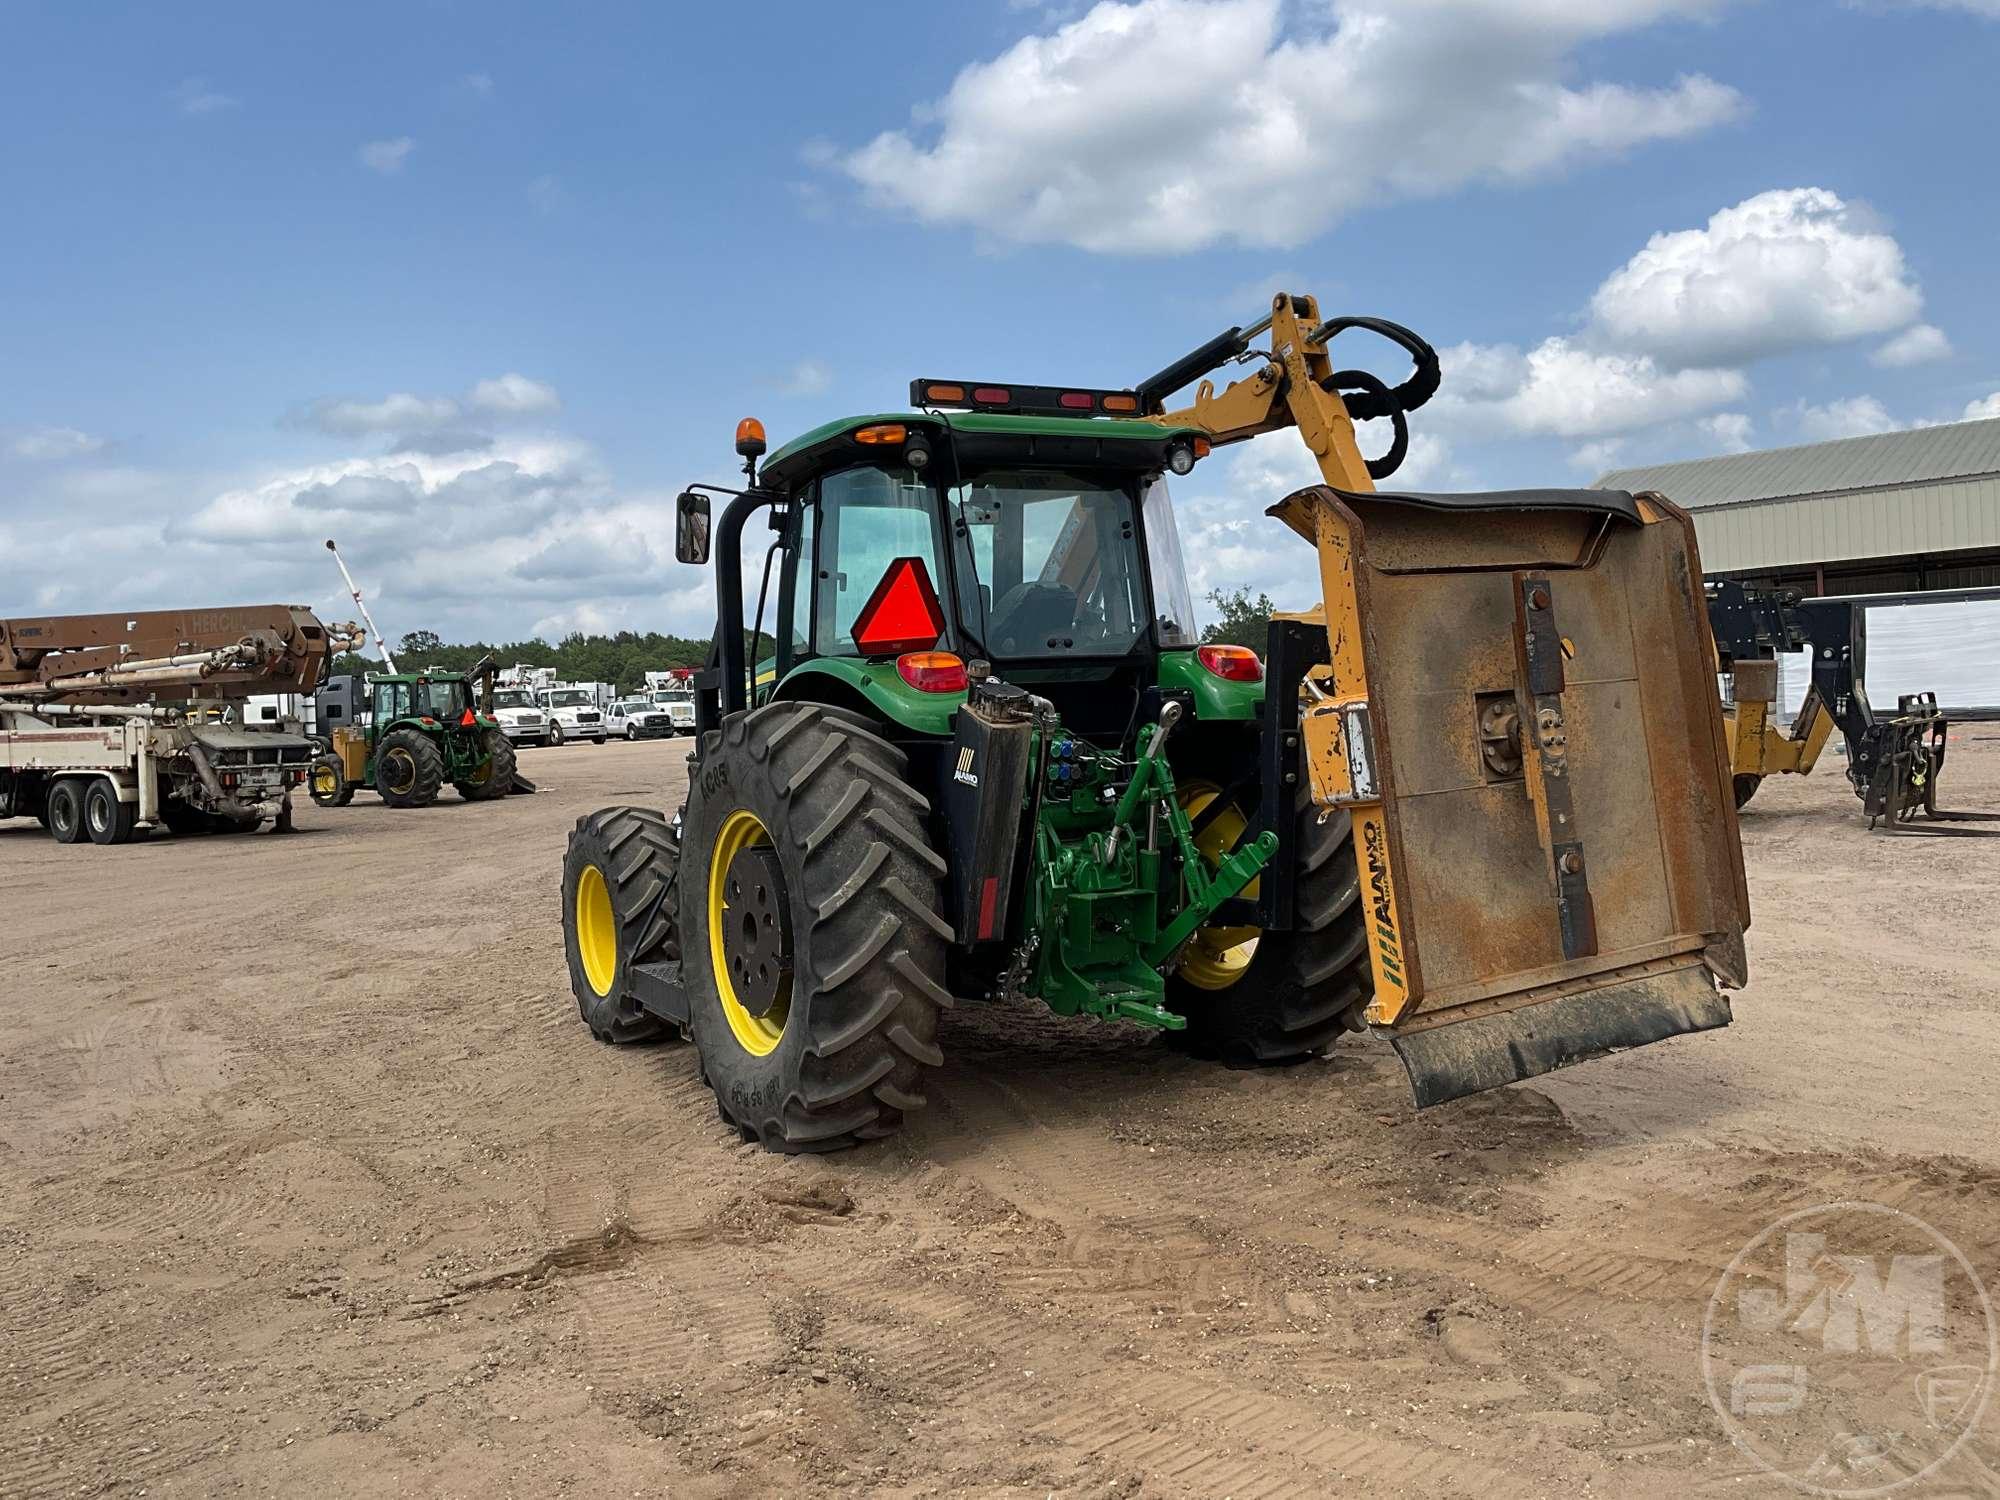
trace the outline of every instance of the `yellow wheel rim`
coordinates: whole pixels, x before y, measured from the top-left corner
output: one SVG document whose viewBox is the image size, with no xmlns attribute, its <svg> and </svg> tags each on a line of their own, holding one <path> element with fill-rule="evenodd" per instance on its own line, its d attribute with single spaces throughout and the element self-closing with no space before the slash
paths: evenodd
<svg viewBox="0 0 2000 1500">
<path fill-rule="evenodd" d="M 575 898 L 575 926 L 579 952 L 587 982 L 596 995 L 603 998 L 611 993 L 617 971 L 617 929 L 607 884 L 600 868 L 593 864 L 585 867 L 578 881 Z"/>
<path fill-rule="evenodd" d="M 338 790 L 338 780 L 332 768 L 320 765 L 313 773 L 312 788 L 314 792 L 328 796 L 336 794 Z"/>
<path fill-rule="evenodd" d="M 1206 990 L 1224 990 L 1236 984 L 1248 969 L 1256 951 L 1260 932 L 1259 928 L 1212 925 L 1198 928 L 1184 955 L 1180 973 L 1189 983 Z M 1247 821 L 1239 807 L 1231 803 L 1220 811 L 1196 836 L 1196 846 L 1213 867 L 1226 857 L 1243 833 Z M 1183 810 L 1192 822 L 1197 820 L 1222 793 L 1212 783 L 1192 782 L 1179 789 Z M 1259 891 L 1255 880 L 1241 894 L 1253 900 Z"/>
<path fill-rule="evenodd" d="M 740 809 L 728 815 L 718 834 L 710 862 L 707 895 L 708 936 L 711 966 L 722 1010 L 735 1039 L 750 1055 L 762 1057 L 774 1051 L 782 1039 L 789 1012 L 790 991 L 781 991 L 771 1008 L 762 1017 L 751 1014 L 738 999 L 724 956 L 724 923 L 729 909 L 726 898 L 727 872 L 736 855 L 744 849 L 773 843 L 767 829 L 753 813 Z"/>
</svg>

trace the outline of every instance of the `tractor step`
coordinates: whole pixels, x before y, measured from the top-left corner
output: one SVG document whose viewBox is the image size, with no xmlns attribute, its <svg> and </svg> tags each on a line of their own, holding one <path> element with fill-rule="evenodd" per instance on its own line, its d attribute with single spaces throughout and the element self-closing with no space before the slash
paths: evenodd
<svg viewBox="0 0 2000 1500">
<path fill-rule="evenodd" d="M 661 960 L 633 965 L 631 973 L 631 994 L 639 1005 L 649 1013 L 675 1025 L 685 1026 L 689 1019 L 687 998 L 682 979 L 682 963 L 678 960 Z"/>
</svg>

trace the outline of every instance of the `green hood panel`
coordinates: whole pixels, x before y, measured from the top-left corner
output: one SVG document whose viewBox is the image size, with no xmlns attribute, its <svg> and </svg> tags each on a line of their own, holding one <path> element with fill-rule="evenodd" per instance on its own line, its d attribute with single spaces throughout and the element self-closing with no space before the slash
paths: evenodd
<svg viewBox="0 0 2000 1500">
<path fill-rule="evenodd" d="M 1158 680 L 1161 688 L 1186 690 L 1193 694 L 1197 721 L 1255 721 L 1261 717 L 1266 687 L 1265 682 L 1238 682 L 1217 677 L 1202 666 L 1193 648 L 1162 652 L 1158 665 Z"/>
</svg>

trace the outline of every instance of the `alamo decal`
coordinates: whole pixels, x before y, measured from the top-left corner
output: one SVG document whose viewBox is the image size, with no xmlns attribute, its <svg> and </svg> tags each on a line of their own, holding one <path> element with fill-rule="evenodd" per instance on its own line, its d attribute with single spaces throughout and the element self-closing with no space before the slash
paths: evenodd
<svg viewBox="0 0 2000 1500">
<path fill-rule="evenodd" d="M 1393 889 L 1386 850 L 1386 827 L 1379 812 L 1371 812 L 1360 819 L 1364 881 L 1369 909 L 1371 945 L 1381 979 L 1406 994 L 1409 986 L 1404 971 Z"/>
<path fill-rule="evenodd" d="M 976 789 L 979 785 L 979 779 L 972 769 L 975 757 L 974 747 L 966 746 L 960 750 L 953 776 L 955 781 Z"/>
</svg>

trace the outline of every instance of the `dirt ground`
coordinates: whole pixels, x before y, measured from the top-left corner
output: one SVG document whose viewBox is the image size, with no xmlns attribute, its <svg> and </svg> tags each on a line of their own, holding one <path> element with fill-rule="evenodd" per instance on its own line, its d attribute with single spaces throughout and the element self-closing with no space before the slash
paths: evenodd
<svg viewBox="0 0 2000 1500">
<path fill-rule="evenodd" d="M 723 1130 L 684 1045 L 600 1047 L 578 1021 L 563 972 L 557 889 L 564 837 L 578 814 L 612 802 L 677 803 L 686 742 L 529 752 L 541 796 L 412 812 L 303 809 L 298 834 L 61 849 L 29 823 L 0 829 L 0 1495 L 1268 1496 L 1775 1493 L 1777 1484 L 1730 1445 L 1704 1396 L 1696 1346 L 1707 1299 L 1731 1256 L 1788 1209 L 1848 1197 L 1906 1208 L 1947 1232 L 2000 1292 L 2000 843 L 1870 836 L 1837 768 L 1768 784 L 1743 818 L 1756 920 L 1737 1024 L 1414 1116 L 1392 1053 L 1355 1039 L 1323 1063 L 1259 1074 L 1189 1063 L 1141 1031 L 965 1006 L 948 1015 L 932 1104 L 900 1138 L 831 1159 L 779 1159 Z M 2000 726 L 1973 726 L 1954 741 L 1946 801 L 2000 810 Z M 1917 1493 L 2000 1494 L 2000 1415 Z"/>
</svg>

